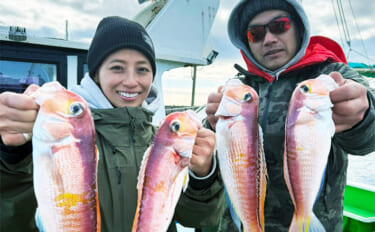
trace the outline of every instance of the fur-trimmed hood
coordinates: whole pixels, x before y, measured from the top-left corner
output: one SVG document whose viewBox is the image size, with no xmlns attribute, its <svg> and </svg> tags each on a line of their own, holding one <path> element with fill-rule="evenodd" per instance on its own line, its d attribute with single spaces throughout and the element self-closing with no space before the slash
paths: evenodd
<svg viewBox="0 0 375 232">
<path fill-rule="evenodd" d="M 90 74 L 86 73 L 80 84 L 72 88 L 71 91 L 75 92 L 84 98 L 87 102 L 90 108 L 100 109 L 113 108 L 112 104 L 108 100 L 104 95 L 102 91 L 89 75 Z M 145 101 L 142 103 L 142 107 L 154 113 L 156 112 L 160 105 L 160 95 L 156 87 L 152 86 L 149 94 Z"/>
</svg>

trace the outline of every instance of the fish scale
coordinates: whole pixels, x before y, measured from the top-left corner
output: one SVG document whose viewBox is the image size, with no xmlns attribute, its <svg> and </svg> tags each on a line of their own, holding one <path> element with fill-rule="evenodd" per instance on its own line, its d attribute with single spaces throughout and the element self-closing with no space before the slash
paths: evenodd
<svg viewBox="0 0 375 232">
<path fill-rule="evenodd" d="M 37 225 L 40 231 L 53 232 L 61 232 L 82 231 L 89 232 L 100 231 L 100 216 L 97 198 L 96 178 L 97 164 L 97 152 L 95 144 L 95 131 L 90 111 L 85 101 L 77 95 L 67 90 L 57 82 L 50 82 L 40 87 L 33 95 L 40 108 L 33 129 L 33 156 L 34 190 L 38 205 L 36 216 Z"/>
<path fill-rule="evenodd" d="M 171 113 L 164 118 L 156 134 L 152 144 L 146 151 L 144 155 L 139 173 L 137 186 L 138 192 L 137 207 L 132 229 L 133 232 L 147 232 L 151 231 L 160 232 L 166 232 L 173 216 L 176 205 L 182 191 L 185 190 L 188 183 L 188 168 L 195 140 L 198 130 L 201 126 L 198 116 L 192 110 L 187 111 Z"/>
<path fill-rule="evenodd" d="M 263 151 L 261 130 L 258 124 L 258 95 L 252 88 L 243 84 L 240 80 L 234 79 L 227 81 L 222 90 L 223 96 L 215 116 L 219 117 L 216 127 L 217 146 L 219 165 L 227 195 L 228 204 L 230 208 L 231 214 L 239 231 L 264 231 L 264 204 L 266 188 L 266 169 L 265 156 Z"/>
<path fill-rule="evenodd" d="M 318 196 L 324 179 L 325 170 L 331 145 L 331 139 L 335 131 L 331 108 L 332 104 L 329 97 L 329 92 L 338 86 L 333 79 L 326 75 L 321 75 L 315 79 L 311 79 L 301 82 L 294 91 L 291 98 L 285 126 L 284 167 L 284 177 L 295 209 L 289 229 L 290 232 L 299 231 L 325 231 L 324 227 L 313 212 L 313 207 Z"/>
</svg>

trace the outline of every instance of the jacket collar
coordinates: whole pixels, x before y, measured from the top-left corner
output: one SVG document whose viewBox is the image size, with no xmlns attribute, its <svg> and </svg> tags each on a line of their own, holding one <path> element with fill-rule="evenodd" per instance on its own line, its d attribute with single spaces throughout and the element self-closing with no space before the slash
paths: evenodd
<svg viewBox="0 0 375 232">
<path fill-rule="evenodd" d="M 327 61 L 331 63 L 341 62 L 347 64 L 347 60 L 343 51 L 339 44 L 332 40 L 326 37 L 320 36 L 312 36 L 308 45 L 304 56 L 297 62 L 291 66 L 285 69 L 280 71 L 276 76 L 272 76 L 259 68 L 248 59 L 241 49 L 241 53 L 247 66 L 248 71 L 253 74 L 264 78 L 270 83 L 274 81 L 278 75 L 292 71 L 298 70 L 311 65 Z"/>
<path fill-rule="evenodd" d="M 70 90 L 76 93 L 83 97 L 87 102 L 90 108 L 99 109 L 109 109 L 114 107 L 112 105 L 104 95 L 102 91 L 89 75 L 87 72 L 84 77 L 81 81 L 80 85 L 75 86 Z M 141 106 L 151 112 L 154 113 L 157 111 L 161 104 L 161 97 L 156 87 L 152 84 L 151 89 L 149 94 Z"/>
</svg>

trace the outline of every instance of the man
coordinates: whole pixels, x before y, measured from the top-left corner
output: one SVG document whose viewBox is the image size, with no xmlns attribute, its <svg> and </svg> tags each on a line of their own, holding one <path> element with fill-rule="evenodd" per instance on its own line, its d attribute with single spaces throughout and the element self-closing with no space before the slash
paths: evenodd
<svg viewBox="0 0 375 232">
<path fill-rule="evenodd" d="M 228 24 L 228 32 L 230 39 L 235 46 L 239 48 L 247 66 L 247 71 L 235 64 L 235 66 L 244 77 L 241 81 L 251 86 L 259 93 L 259 122 L 263 130 L 264 146 L 266 157 L 268 173 L 268 181 L 265 207 L 265 231 L 288 231 L 294 210 L 284 178 L 283 173 L 284 129 L 286 116 L 291 95 L 298 82 L 308 79 L 315 78 L 321 74 L 329 74 L 337 83 L 339 87 L 330 93 L 330 97 L 333 104 L 333 118 L 336 128 L 336 132 L 333 138 L 323 185 L 319 196 L 314 207 L 314 212 L 327 231 L 342 231 L 343 199 L 348 163 L 348 154 L 359 155 L 365 155 L 375 150 L 375 97 L 371 91 L 366 80 L 346 65 L 346 60 L 342 50 L 334 41 L 320 36 L 310 37 L 308 19 L 302 7 L 296 0 L 246 0 L 237 4 L 231 13 Z M 217 120 L 215 113 L 222 96 L 220 92 L 210 94 L 206 108 L 207 120 L 211 128 L 215 129 Z M 229 229 L 222 226 L 222 231 L 229 231 Z M 223 224 L 229 225 L 224 217 Z"/>
</svg>

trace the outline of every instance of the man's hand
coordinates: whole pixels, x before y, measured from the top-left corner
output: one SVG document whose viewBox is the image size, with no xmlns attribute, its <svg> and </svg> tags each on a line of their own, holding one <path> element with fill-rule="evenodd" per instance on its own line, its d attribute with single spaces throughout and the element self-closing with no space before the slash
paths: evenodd
<svg viewBox="0 0 375 232">
<path fill-rule="evenodd" d="M 350 129 L 361 121 L 364 117 L 365 113 L 369 107 L 369 103 L 367 97 L 367 92 L 366 88 L 362 85 L 354 81 L 348 79 L 344 79 L 340 73 L 336 72 L 333 72 L 329 74 L 335 81 L 339 87 L 336 89 L 330 92 L 330 96 L 331 100 L 334 105 L 333 109 L 333 115 L 332 115 L 336 128 L 336 133 L 339 132 Z"/>
<path fill-rule="evenodd" d="M 216 139 L 214 132 L 208 129 L 201 127 L 198 132 L 193 149 L 192 159 L 191 157 L 189 168 L 198 177 L 203 177 L 209 174 L 211 170 L 213 155 Z"/>
<path fill-rule="evenodd" d="M 223 95 L 221 92 L 221 90 L 223 86 L 221 86 L 217 89 L 219 90 L 215 93 L 216 92 L 211 93 L 208 97 L 206 109 L 207 119 L 212 129 L 216 130 L 216 124 L 218 119 L 215 115 Z"/>
</svg>

